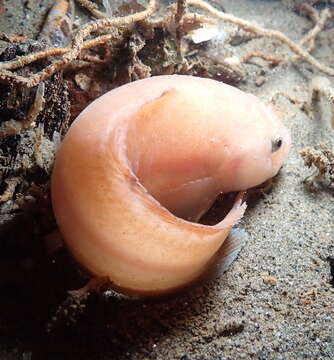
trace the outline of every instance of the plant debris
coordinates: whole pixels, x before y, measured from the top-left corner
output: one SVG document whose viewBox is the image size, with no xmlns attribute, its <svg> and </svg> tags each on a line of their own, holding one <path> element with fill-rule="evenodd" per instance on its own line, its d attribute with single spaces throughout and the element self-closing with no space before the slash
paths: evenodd
<svg viewBox="0 0 334 360">
<path fill-rule="evenodd" d="M 318 77 L 313 78 L 309 85 L 310 91 L 310 99 L 309 110 L 315 112 L 316 108 L 316 105 L 320 105 L 322 99 L 329 105 L 329 109 L 330 117 L 328 123 L 330 127 L 334 128 L 334 89 L 331 85 L 331 83 L 329 79 L 325 77 L 321 76 L 316 76 Z M 319 110 L 324 110 L 323 108 Z"/>
<path fill-rule="evenodd" d="M 325 144 L 321 143 L 316 148 L 308 147 L 302 150 L 300 153 L 304 161 L 305 166 L 311 168 L 315 168 L 315 173 L 307 177 L 304 182 L 308 187 L 311 191 L 315 191 L 321 187 L 325 186 L 329 188 L 334 189 L 334 154 Z"/>
</svg>

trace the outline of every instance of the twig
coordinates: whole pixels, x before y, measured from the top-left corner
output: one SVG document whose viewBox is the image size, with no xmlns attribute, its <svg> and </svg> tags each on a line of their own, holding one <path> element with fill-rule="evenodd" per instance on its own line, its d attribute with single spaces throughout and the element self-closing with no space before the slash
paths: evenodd
<svg viewBox="0 0 334 360">
<path fill-rule="evenodd" d="M 104 13 L 98 10 L 98 8 L 96 4 L 88 0 L 76 0 L 80 5 L 84 7 L 88 10 L 97 18 L 103 19 L 108 17 L 107 16 L 105 13 Z"/>
<path fill-rule="evenodd" d="M 43 109 L 45 104 L 45 84 L 42 82 L 38 85 L 34 101 L 28 112 L 27 116 L 22 123 L 22 127 L 24 130 L 31 129 L 36 125 L 36 120 L 39 114 Z"/>
<path fill-rule="evenodd" d="M 102 277 L 94 277 L 89 280 L 84 286 L 78 289 L 68 291 L 68 293 L 72 296 L 81 297 L 86 294 L 89 293 L 93 293 L 95 292 L 100 293 L 104 288 L 108 288 L 108 285 L 110 285 L 110 281 L 109 277 L 105 276 L 100 276 Z"/>
<path fill-rule="evenodd" d="M 14 70 L 20 68 L 29 64 L 36 61 L 52 56 L 57 56 L 62 55 L 68 52 L 71 48 L 51 48 L 42 51 L 23 56 L 18 57 L 12 60 L 0 63 L 0 70 Z M 90 40 L 85 41 L 82 46 L 82 50 L 90 49 L 91 48 L 107 42 L 114 39 L 117 35 L 114 33 L 110 33 L 112 34 L 102 35 Z"/>
<path fill-rule="evenodd" d="M 325 25 L 328 19 L 332 17 L 332 15 L 328 8 L 325 8 L 321 13 L 318 20 L 315 25 L 304 37 L 299 43 L 301 45 L 305 45 L 303 44 L 309 43 L 307 50 L 309 52 L 313 50 L 314 48 L 315 43 L 315 39 L 320 32 L 321 32 Z"/>
<path fill-rule="evenodd" d="M 70 50 L 67 48 L 52 48 L 50 49 L 44 50 L 34 53 L 17 57 L 14 59 L 9 61 L 5 61 L 0 63 L 0 70 L 15 70 L 15 69 L 23 67 L 33 62 L 52 56 L 56 56 L 61 55 L 65 53 Z"/>
<path fill-rule="evenodd" d="M 309 4 L 305 2 L 298 7 L 299 12 L 304 13 L 311 19 L 313 23 L 317 23 L 319 20 L 319 14 L 317 10 L 312 6 Z"/>
<path fill-rule="evenodd" d="M 0 32 L 0 40 L 1 40 L 13 43 L 18 43 L 26 40 L 28 39 L 24 36 L 9 36 L 6 34 L 2 32 Z"/>
<path fill-rule="evenodd" d="M 273 57 L 272 55 L 268 55 L 263 53 L 259 51 L 255 51 L 243 57 L 242 62 L 248 62 L 251 58 L 256 57 L 262 58 L 263 59 L 276 65 L 284 61 L 283 60 L 283 59 Z"/>
<path fill-rule="evenodd" d="M 73 16 L 73 0 L 56 0 L 53 6 L 49 12 L 42 29 L 38 37 L 38 40 L 43 40 L 55 46 L 59 47 L 66 46 L 70 42 L 72 30 Z"/>
<path fill-rule="evenodd" d="M 92 63 L 88 61 L 82 60 L 73 60 L 71 63 L 67 64 L 63 71 L 67 73 L 68 72 L 74 72 L 78 70 L 84 68 L 93 66 L 92 65 Z"/>
<path fill-rule="evenodd" d="M 79 56 L 80 60 L 83 60 L 91 63 L 102 64 L 103 64 L 110 60 L 111 59 L 103 59 L 96 55 L 97 56 L 87 54 L 83 54 Z"/>
<path fill-rule="evenodd" d="M 191 30 L 200 28 L 201 27 L 205 24 L 217 24 L 217 19 L 204 15 L 196 13 L 197 12 L 190 12 L 188 11 L 183 15 L 182 20 L 182 29 L 184 33 L 189 33 Z M 162 27 L 166 25 L 166 18 L 162 17 L 163 18 L 155 19 L 150 21 L 150 25 L 154 28 L 155 27 Z M 167 22 L 171 22 L 169 18 Z M 173 6 L 171 6 L 170 9 L 173 9 Z M 174 18 L 175 20 L 175 16 L 174 14 Z"/>
<path fill-rule="evenodd" d="M 288 99 L 292 104 L 303 105 L 305 104 L 305 101 L 297 98 L 293 96 L 286 92 L 282 91 L 279 91 L 275 93 L 271 96 L 271 98 L 269 102 L 272 103 L 276 97 L 281 96 L 282 96 Z"/>
<path fill-rule="evenodd" d="M 237 17 L 233 15 L 224 13 L 217 10 L 206 2 L 202 0 L 188 0 L 187 4 L 203 9 L 207 11 L 214 16 L 224 21 L 232 23 L 237 25 L 246 31 L 254 33 L 267 37 L 276 39 L 282 42 L 290 48 L 294 52 L 298 55 L 305 61 L 309 63 L 319 70 L 329 75 L 334 76 L 334 69 L 325 65 L 321 63 L 312 56 L 284 34 L 280 32 L 275 30 L 271 30 L 263 28 L 250 22 Z"/>
<path fill-rule="evenodd" d="M 186 12 L 187 5 L 186 4 L 186 0 L 177 0 L 177 4 L 175 17 L 176 29 L 176 42 L 177 46 L 178 54 L 181 58 L 183 58 L 182 49 L 182 40 L 184 32 L 183 29 L 183 18 Z"/>
</svg>

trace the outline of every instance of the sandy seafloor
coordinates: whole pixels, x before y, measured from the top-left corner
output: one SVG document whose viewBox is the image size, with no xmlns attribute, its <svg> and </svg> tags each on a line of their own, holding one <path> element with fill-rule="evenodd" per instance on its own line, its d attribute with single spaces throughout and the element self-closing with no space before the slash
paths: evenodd
<svg viewBox="0 0 334 360">
<path fill-rule="evenodd" d="M 275 105 L 283 115 L 285 124 L 291 129 L 293 144 L 288 160 L 275 180 L 273 189 L 249 208 L 239 226 L 249 233 L 249 239 L 237 260 L 226 273 L 211 281 L 172 298 L 155 301 L 123 300 L 106 293 L 88 304 L 86 313 L 73 325 L 58 329 L 54 334 L 48 335 L 27 322 L 22 330 L 14 324 L 9 324 L 2 320 L 2 314 L 13 311 L 13 307 L 1 307 L 0 312 L 0 360 L 67 359 L 154 359 L 207 360 L 230 359 L 334 359 L 334 289 L 331 283 L 329 257 L 334 257 L 334 200 L 332 192 L 323 190 L 312 194 L 304 187 L 303 180 L 311 171 L 304 166 L 299 152 L 302 148 L 325 142 L 334 150 L 334 131 L 328 125 L 328 113 L 312 118 L 305 113 L 298 104 L 293 104 L 285 96 L 276 96 Z M 251 0 L 235 0 L 222 2 L 227 11 L 264 26 L 283 31 L 291 38 L 297 40 L 311 27 L 311 22 L 277 1 Z M 315 74 L 309 65 L 283 66 L 270 70 L 263 61 L 257 60 L 265 69 L 265 83 L 259 87 L 254 84 L 260 74 L 261 66 L 247 65 L 248 76 L 246 84 L 240 86 L 267 101 L 275 92 L 285 92 L 302 101 L 308 98 L 308 82 Z M 43 12 L 23 14 L 23 1 L 10 0 L 6 2 L 15 16 L 0 21 L 0 31 L 24 30 L 30 37 Z M 334 67 L 334 26 L 333 21 L 319 38 L 314 56 Z M 245 44 L 250 49 L 259 49 L 279 56 L 283 48 L 279 46 L 274 47 L 271 39 L 257 39 Z M 53 284 L 45 283 L 46 293 Z M 278 281 L 268 281 L 269 275 Z M 44 5 L 51 3 L 45 0 Z"/>
</svg>

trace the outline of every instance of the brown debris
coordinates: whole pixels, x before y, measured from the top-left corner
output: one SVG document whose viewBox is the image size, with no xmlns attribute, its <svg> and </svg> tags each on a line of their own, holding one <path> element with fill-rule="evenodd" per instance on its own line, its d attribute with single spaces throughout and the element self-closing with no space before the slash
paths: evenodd
<svg viewBox="0 0 334 360">
<path fill-rule="evenodd" d="M 312 305 L 313 303 L 316 299 L 317 295 L 317 291 L 314 289 L 312 289 L 302 294 L 301 295 L 301 303 L 304 305 Z"/>
<path fill-rule="evenodd" d="M 246 325 L 247 325 L 245 320 L 236 319 L 228 322 L 223 322 L 223 320 L 222 320 L 216 324 L 215 329 L 216 327 L 216 333 L 218 337 L 228 337 L 236 335 L 240 333 L 245 329 Z"/>
<path fill-rule="evenodd" d="M 177 7 L 175 16 L 176 30 L 176 41 L 178 48 L 179 55 L 182 56 L 182 47 L 181 42 L 184 35 L 183 30 L 183 18 L 187 10 L 187 5 L 186 0 L 177 0 Z"/>
<path fill-rule="evenodd" d="M 267 61 L 272 63 L 273 65 L 277 65 L 284 61 L 283 59 L 277 58 L 271 55 L 265 54 L 260 51 L 255 51 L 243 57 L 242 61 L 244 62 L 248 62 L 251 58 L 256 57 L 262 58 L 263 59 Z"/>
<path fill-rule="evenodd" d="M 101 18 L 106 18 L 106 14 L 102 12 L 98 9 L 98 6 L 94 3 L 88 0 L 76 0 L 79 4 L 88 10 L 91 14 L 97 18 L 103 19 Z"/>
<path fill-rule="evenodd" d="M 314 111 L 315 109 L 315 103 L 321 104 L 320 101 L 322 97 L 329 105 L 330 107 L 330 114 L 329 125 L 334 129 L 334 89 L 331 85 L 330 81 L 327 77 L 318 76 L 311 81 L 309 86 L 310 90 L 310 99 L 309 110 Z"/>
<path fill-rule="evenodd" d="M 306 102 L 303 100 L 299 99 L 292 95 L 286 92 L 278 91 L 280 92 L 277 92 L 272 96 L 271 101 L 272 102 L 274 101 L 276 97 L 281 96 L 285 97 L 286 98 L 293 104 L 301 105 L 305 105 Z"/>
<path fill-rule="evenodd" d="M 75 295 L 71 295 L 67 297 L 63 303 L 59 306 L 56 312 L 47 325 L 47 332 L 51 333 L 56 331 L 58 327 L 69 326 L 76 323 L 79 317 L 85 312 L 86 308 L 86 303 L 91 293 L 86 293 L 79 296 Z"/>
<path fill-rule="evenodd" d="M 23 36 L 9 36 L 6 34 L 2 32 L 0 32 L 0 40 L 1 40 L 13 43 L 18 43 L 27 40 L 27 38 Z"/>
<path fill-rule="evenodd" d="M 319 144 L 317 148 L 308 147 L 302 150 L 300 153 L 304 161 L 305 166 L 315 168 L 316 170 L 314 174 L 307 177 L 304 182 L 308 187 L 312 191 L 316 191 L 320 185 L 326 186 L 330 188 L 334 188 L 334 153 L 324 144 Z"/>
<path fill-rule="evenodd" d="M 195 45 L 187 35 L 190 31 L 200 28 L 203 24 L 216 22 L 213 19 L 187 11 L 177 26 L 176 19 L 176 6 L 171 6 L 163 18 L 152 21 L 140 21 L 131 30 L 121 27 L 113 29 L 113 34 L 102 35 L 84 42 L 79 56 L 80 60 L 71 61 L 65 68 L 65 78 L 69 82 L 71 102 L 71 117 L 77 116 L 88 103 L 104 93 L 127 82 L 155 75 L 178 73 L 208 77 L 234 84 L 244 79 L 244 74 L 241 67 L 223 60 L 217 62 L 206 55 L 205 44 Z M 180 25 L 183 36 L 181 45 L 177 42 L 176 27 Z M 82 76 L 86 78 L 84 86 L 80 80 Z M 97 39 L 101 39 L 101 42 L 97 48 Z M 182 48 L 182 56 L 181 56 L 179 44 Z M 66 54 L 66 47 L 61 50 Z M 5 66 L 15 66 L 9 63 Z"/>
<path fill-rule="evenodd" d="M 45 83 L 40 83 L 38 87 L 35 95 L 35 99 L 32 104 L 26 116 L 22 121 L 18 121 L 11 119 L 3 123 L 0 127 L 0 139 L 9 136 L 13 136 L 19 134 L 23 130 L 28 130 L 33 128 L 36 124 L 36 120 L 41 111 L 43 110 L 45 102 L 44 94 L 45 88 Z"/>
<path fill-rule="evenodd" d="M 67 291 L 70 295 L 78 298 L 85 297 L 87 293 L 94 293 L 94 292 L 98 293 L 109 288 L 110 282 L 109 277 L 105 276 L 106 277 L 94 277 L 90 279 L 89 280 L 86 285 L 79 289 L 75 290 Z"/>
<path fill-rule="evenodd" d="M 276 278 L 270 275 L 266 275 L 263 279 L 263 280 L 265 284 L 269 284 L 274 286 L 277 285 L 278 281 Z"/>
<path fill-rule="evenodd" d="M 7 185 L 7 187 L 6 189 L 0 197 L 0 202 L 5 202 L 12 199 L 14 193 L 17 185 L 20 181 L 21 180 L 17 177 L 11 177 L 13 178 L 9 178 L 4 181 Z"/>
<path fill-rule="evenodd" d="M 24 130 L 33 128 L 36 124 L 36 119 L 43 109 L 45 104 L 45 85 L 44 83 L 40 83 L 37 88 L 35 96 L 35 100 L 30 108 L 26 117 L 22 123 L 22 127 Z"/>
</svg>

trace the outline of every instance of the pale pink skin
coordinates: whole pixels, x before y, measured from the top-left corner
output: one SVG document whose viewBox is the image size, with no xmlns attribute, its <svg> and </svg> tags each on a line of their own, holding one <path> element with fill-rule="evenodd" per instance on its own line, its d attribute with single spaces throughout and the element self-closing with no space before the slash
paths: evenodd
<svg viewBox="0 0 334 360">
<path fill-rule="evenodd" d="M 82 112 L 71 127 L 57 156 L 52 179 L 52 198 L 55 214 L 67 246 L 78 262 L 96 276 L 108 276 L 116 287 L 131 293 L 156 293 L 169 291 L 184 285 L 193 280 L 204 270 L 227 236 L 231 228 L 242 216 L 245 208 L 239 197 L 231 211 L 222 222 L 212 227 L 198 224 L 187 220 L 195 221 L 210 207 L 219 193 L 244 190 L 257 185 L 277 174 L 288 153 L 291 141 L 288 131 L 270 109 L 253 96 L 230 86 L 211 80 L 186 76 L 174 75 L 155 77 L 131 83 L 111 91 L 95 101 Z M 272 141 L 281 137 L 282 145 L 276 152 L 272 152 Z"/>
</svg>

